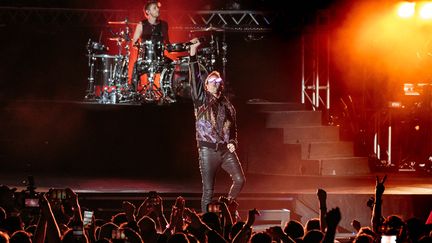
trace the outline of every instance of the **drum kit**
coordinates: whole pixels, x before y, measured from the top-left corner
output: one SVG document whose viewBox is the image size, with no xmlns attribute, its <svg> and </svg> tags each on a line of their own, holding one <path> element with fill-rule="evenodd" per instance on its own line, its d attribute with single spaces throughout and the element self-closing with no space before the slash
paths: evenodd
<svg viewBox="0 0 432 243">
<path fill-rule="evenodd" d="M 107 40 L 115 41 L 117 50 L 115 55 L 108 54 L 109 48 L 100 41 L 96 42 L 90 39 L 87 44 L 87 52 L 89 73 L 88 78 L 88 85 L 85 97 L 86 101 L 104 104 L 118 104 L 123 103 L 140 104 L 149 103 L 168 104 L 176 102 L 181 99 L 190 99 L 189 70 L 188 64 L 189 60 L 188 52 L 191 43 L 164 43 L 152 40 L 144 40 L 132 46 L 130 27 L 133 23 L 126 21 L 108 22 L 109 25 L 119 25 L 123 27 L 116 33 L 110 31 L 112 36 Z M 203 29 L 195 30 L 190 32 L 205 32 L 209 37 L 199 39 L 205 46 L 198 51 L 198 60 L 202 77 L 206 77 L 208 73 L 220 67 L 224 75 L 227 51 L 227 45 L 223 34 L 222 38 L 216 33 L 224 31 L 219 28 L 209 27 Z M 134 68 L 133 76 L 129 71 L 129 65 L 131 61 L 131 48 L 137 48 L 137 60 L 133 64 Z M 177 54 L 174 60 L 168 57 L 166 54 Z"/>
</svg>

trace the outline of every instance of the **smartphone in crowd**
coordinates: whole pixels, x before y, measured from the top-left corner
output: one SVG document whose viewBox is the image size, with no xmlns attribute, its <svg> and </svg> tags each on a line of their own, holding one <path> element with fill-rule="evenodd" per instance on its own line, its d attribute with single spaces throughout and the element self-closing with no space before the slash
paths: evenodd
<svg viewBox="0 0 432 243">
<path fill-rule="evenodd" d="M 93 211 L 89 211 L 85 210 L 84 213 L 83 220 L 83 224 L 85 228 L 90 226 L 92 224 L 94 212 Z"/>
<path fill-rule="evenodd" d="M 24 203 L 25 201 L 25 207 L 34 208 L 39 207 L 39 198 L 25 198 L 24 201 L 25 199 Z"/>
<path fill-rule="evenodd" d="M 208 212 L 212 212 L 218 214 L 220 214 L 221 210 L 221 204 L 218 202 L 212 202 L 207 205 L 207 210 Z"/>
<path fill-rule="evenodd" d="M 112 239 L 115 240 L 125 240 L 127 239 L 125 233 L 124 234 L 124 229 L 114 229 L 112 232 Z"/>
<path fill-rule="evenodd" d="M 382 235 L 381 238 L 381 243 L 396 243 L 397 236 L 395 235 Z"/>
<path fill-rule="evenodd" d="M 67 195 L 66 196 L 66 191 L 63 189 L 54 189 L 52 190 L 50 195 L 51 199 L 58 200 L 62 200 L 66 199 Z"/>
<path fill-rule="evenodd" d="M 84 234 L 83 227 L 79 226 L 73 226 L 72 229 L 73 237 L 76 239 L 80 239 L 82 238 Z"/>
</svg>

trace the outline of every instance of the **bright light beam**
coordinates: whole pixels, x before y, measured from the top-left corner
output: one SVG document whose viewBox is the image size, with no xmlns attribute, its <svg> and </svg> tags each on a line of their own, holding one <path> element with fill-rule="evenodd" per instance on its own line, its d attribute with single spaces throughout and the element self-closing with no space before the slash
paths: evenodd
<svg viewBox="0 0 432 243">
<path fill-rule="evenodd" d="M 422 19 L 432 19 L 432 3 L 428 2 L 430 3 L 427 3 L 423 4 L 420 8 L 419 14 Z"/>
<path fill-rule="evenodd" d="M 415 12 L 415 3 L 413 2 L 403 2 L 399 4 L 397 10 L 397 14 L 402 18 L 409 18 L 413 16 Z"/>
</svg>

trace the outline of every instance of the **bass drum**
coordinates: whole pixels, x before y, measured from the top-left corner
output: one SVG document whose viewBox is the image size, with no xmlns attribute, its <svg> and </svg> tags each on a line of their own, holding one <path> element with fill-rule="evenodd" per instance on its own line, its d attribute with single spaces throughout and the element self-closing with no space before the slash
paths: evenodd
<svg viewBox="0 0 432 243">
<path fill-rule="evenodd" d="M 183 98 L 190 99 L 191 97 L 191 89 L 189 81 L 189 58 L 183 58 L 182 60 L 176 61 L 170 67 L 163 70 L 161 74 L 162 84 L 161 86 L 165 96 L 168 96 L 175 99 L 179 98 Z M 207 76 L 208 72 L 204 65 L 200 64 L 199 65 L 201 76 L 204 80 Z"/>
</svg>

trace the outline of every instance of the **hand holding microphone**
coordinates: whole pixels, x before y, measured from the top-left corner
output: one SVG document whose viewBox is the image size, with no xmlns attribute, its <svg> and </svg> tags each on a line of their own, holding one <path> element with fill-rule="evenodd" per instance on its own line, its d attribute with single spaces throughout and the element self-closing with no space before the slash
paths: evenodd
<svg viewBox="0 0 432 243">
<path fill-rule="evenodd" d="M 195 56 L 197 51 L 198 46 L 200 45 L 200 41 L 199 38 L 193 38 L 193 39 L 189 41 L 191 42 L 186 43 L 186 45 L 190 45 L 190 56 Z"/>
</svg>

